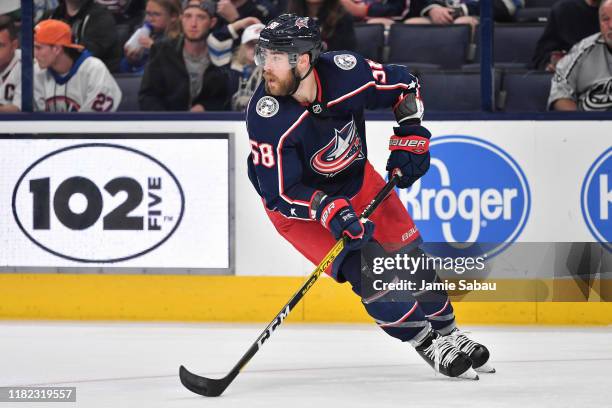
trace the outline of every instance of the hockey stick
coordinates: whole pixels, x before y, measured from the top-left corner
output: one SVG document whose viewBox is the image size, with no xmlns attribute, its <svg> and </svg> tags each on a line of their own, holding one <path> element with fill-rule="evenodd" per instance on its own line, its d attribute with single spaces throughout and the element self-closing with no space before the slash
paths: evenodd
<svg viewBox="0 0 612 408">
<path fill-rule="evenodd" d="M 305 282 L 291 298 L 283 308 L 264 330 L 243 356 L 227 375 L 220 379 L 207 378 L 194 374 L 181 365 L 179 371 L 180 380 L 185 387 L 194 393 L 210 397 L 220 396 L 224 391 L 262 346 L 266 340 L 270 338 L 275 329 L 279 327 L 291 311 L 299 302 L 320 276 L 342 251 L 345 245 L 345 238 L 338 240 L 338 241 L 327 254 Z M 399 180 L 399 176 L 395 174 L 392 178 L 367 206 L 360 217 L 361 221 L 367 219 L 395 186 Z"/>
</svg>

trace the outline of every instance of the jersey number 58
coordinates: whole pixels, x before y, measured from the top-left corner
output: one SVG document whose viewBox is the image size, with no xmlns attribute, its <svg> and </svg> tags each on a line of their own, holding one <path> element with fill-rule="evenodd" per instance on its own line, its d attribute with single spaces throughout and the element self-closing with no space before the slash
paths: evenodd
<svg viewBox="0 0 612 408">
<path fill-rule="evenodd" d="M 372 61 L 368 59 L 369 60 L 366 60 L 372 71 L 372 74 L 374 78 L 378 83 L 382 84 L 386 84 L 386 73 L 382 64 Z"/>
<path fill-rule="evenodd" d="M 256 165 L 262 164 L 266 167 L 271 168 L 275 166 L 274 150 L 271 144 L 265 143 L 258 144 L 256 141 L 250 140 L 253 164 Z"/>
</svg>

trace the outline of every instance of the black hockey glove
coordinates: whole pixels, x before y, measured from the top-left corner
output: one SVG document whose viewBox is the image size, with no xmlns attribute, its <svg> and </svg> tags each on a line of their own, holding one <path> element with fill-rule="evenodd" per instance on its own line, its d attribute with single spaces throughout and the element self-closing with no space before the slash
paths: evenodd
<svg viewBox="0 0 612 408">
<path fill-rule="evenodd" d="M 374 231 L 374 224 L 370 221 L 362 223 L 352 207 L 349 200 L 346 197 L 338 196 L 336 197 L 325 197 L 320 203 L 317 209 L 316 218 L 320 223 L 332 233 L 336 240 L 346 235 L 348 240 L 345 248 L 349 251 L 360 249 L 371 239 Z"/>
<path fill-rule="evenodd" d="M 387 162 L 386 170 L 389 172 L 389 180 L 399 169 L 400 175 L 400 180 L 397 185 L 400 188 L 408 188 L 428 171 L 430 164 L 429 141 L 431 134 L 426 128 L 420 125 L 401 125 L 398 127 L 394 127 L 395 134 L 390 139 L 389 149 L 391 152 Z"/>
</svg>

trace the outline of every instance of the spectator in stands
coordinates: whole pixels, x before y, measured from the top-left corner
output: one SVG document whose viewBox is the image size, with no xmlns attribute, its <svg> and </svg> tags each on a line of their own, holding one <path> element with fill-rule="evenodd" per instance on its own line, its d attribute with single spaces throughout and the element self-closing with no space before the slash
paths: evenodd
<svg viewBox="0 0 612 408">
<path fill-rule="evenodd" d="M 125 43 L 130 36 L 142 22 L 144 17 L 145 6 L 146 0 L 95 0 L 95 2 L 104 7 L 112 14 L 116 22 L 118 43 L 121 45 Z"/>
<path fill-rule="evenodd" d="M 146 0 L 95 0 L 96 3 L 106 8 L 113 16 L 116 22 L 118 43 L 121 45 L 125 43 L 133 32 L 135 31 L 142 22 L 144 18 Z"/>
<path fill-rule="evenodd" d="M 553 4 L 543 33 L 537 44 L 532 61 L 532 68 L 554 72 L 556 64 L 571 47 L 586 37 L 598 32 L 598 7 L 601 0 L 561 0 Z"/>
<path fill-rule="evenodd" d="M 6 16 L 0 16 L 0 112 L 18 112 L 21 108 L 21 52 L 18 48 L 18 31 L 14 23 L 10 17 Z"/>
<path fill-rule="evenodd" d="M 353 17 L 344 9 L 339 0 L 289 0 L 289 12 L 300 16 L 317 17 L 321 28 L 321 33 L 325 51 L 347 50 L 354 51 L 356 47 L 356 40 L 353 22 Z"/>
<path fill-rule="evenodd" d="M 420 17 L 413 17 L 406 20 L 405 23 L 410 24 L 438 24 L 442 25 L 453 24 L 469 24 L 474 27 L 479 23 L 480 5 L 479 0 L 426 0 L 421 3 Z M 511 22 L 517 9 L 524 7 L 524 0 L 493 0 L 493 17 L 496 22 Z"/>
<path fill-rule="evenodd" d="M 146 66 L 139 94 L 139 102 L 142 110 L 151 111 L 192 111 L 197 112 L 229 109 L 228 77 L 224 70 L 212 64 L 206 40 L 217 20 L 214 16 L 216 8 L 211 0 L 190 0 L 185 3 L 181 19 L 183 35 L 176 39 L 168 39 L 153 45 L 150 61 Z"/>
<path fill-rule="evenodd" d="M 37 23 L 44 18 L 44 16 L 49 14 L 53 10 L 58 7 L 58 0 L 34 0 L 33 7 L 34 5 L 34 22 Z"/>
<path fill-rule="evenodd" d="M 76 43 L 82 45 L 94 56 L 100 59 L 104 62 L 111 72 L 117 72 L 119 68 L 119 64 L 121 55 L 121 49 L 118 39 L 115 21 L 111 13 L 105 8 L 95 3 L 94 0 L 60 0 L 59 6 L 50 14 L 49 18 L 63 21 L 70 25 L 73 33 L 74 37 Z"/>
<path fill-rule="evenodd" d="M 216 10 L 218 18 L 218 23 L 208 40 L 208 45 L 211 51 L 211 55 L 214 64 L 220 66 L 229 64 L 232 58 L 232 54 L 240 45 L 240 37 L 244 29 L 253 24 L 262 23 L 266 24 L 274 15 L 275 11 L 274 6 L 266 0 L 219 0 L 217 4 Z"/>
<path fill-rule="evenodd" d="M 255 55 L 255 49 L 261 30 L 266 26 L 260 23 L 249 26 L 245 29 L 241 38 L 241 45 L 232 59 L 229 83 L 231 99 L 231 109 L 235 111 L 244 111 L 250 99 L 260 82 L 262 77 L 262 68 L 255 65 L 254 57 Z"/>
<path fill-rule="evenodd" d="M 239 39 L 242 32 L 248 27 L 252 25 L 262 23 L 257 17 L 245 17 L 221 27 L 217 24 L 218 27 L 211 33 L 207 40 L 212 62 L 218 66 L 224 66 L 230 63 L 234 52 L 240 44 L 235 43 Z"/>
<path fill-rule="evenodd" d="M 366 21 L 369 23 L 382 23 L 388 26 L 395 21 L 401 20 L 407 17 L 410 7 L 410 0 L 387 0 L 383 1 L 377 0 L 339 0 L 343 7 L 353 16 L 356 21 Z"/>
<path fill-rule="evenodd" d="M 572 47 L 567 55 L 559 61 L 552 82 L 548 105 L 550 109 L 561 111 L 612 111 L 612 0 L 603 0 L 598 10 L 599 18 L 600 32 L 587 37 Z"/>
<path fill-rule="evenodd" d="M 120 25 L 127 25 L 131 28 L 134 28 L 142 19 L 145 7 L 145 0 L 94 0 L 99 4 L 108 9 L 113 15 L 117 24 Z"/>
<path fill-rule="evenodd" d="M 42 21 L 35 27 L 34 44 L 36 63 L 34 77 L 34 107 L 36 111 L 59 112 L 105 112 L 116 111 L 121 101 L 121 92 L 116 82 L 103 62 L 89 53 L 84 47 L 73 42 L 71 36 L 71 30 L 69 25 L 59 20 L 47 19 Z"/>
<path fill-rule="evenodd" d="M 180 0 L 148 0 L 146 7 L 146 15 L 144 23 L 150 35 L 145 35 L 139 36 L 136 47 L 130 48 L 127 43 L 124 46 L 124 52 L 125 56 L 121 62 L 120 72 L 134 72 L 143 73 L 145 64 L 148 60 L 150 49 L 155 42 L 159 42 L 166 38 L 173 39 L 178 38 L 181 32 L 180 27 L 180 23 L 181 5 Z"/>
<path fill-rule="evenodd" d="M 216 12 L 219 18 L 219 24 L 223 25 L 231 23 L 246 17 L 255 17 L 263 23 L 267 23 L 272 17 L 275 11 L 272 5 L 265 0 L 218 0 L 217 5 Z"/>
</svg>

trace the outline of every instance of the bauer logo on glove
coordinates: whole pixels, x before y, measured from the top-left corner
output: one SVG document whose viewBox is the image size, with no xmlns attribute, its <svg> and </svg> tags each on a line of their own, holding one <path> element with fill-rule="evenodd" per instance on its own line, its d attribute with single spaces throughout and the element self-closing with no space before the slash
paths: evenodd
<svg viewBox="0 0 612 408">
<path fill-rule="evenodd" d="M 416 154 L 421 154 L 426 153 L 429 149 L 429 139 L 423 137 L 415 136 L 401 137 L 403 136 L 392 135 L 389 144 L 389 148 L 391 151 L 396 150 L 406 150 Z"/>
<path fill-rule="evenodd" d="M 428 171 L 430 164 L 429 142 L 431 135 L 427 129 L 420 125 L 402 125 L 394 128 L 395 134 L 391 137 L 389 145 L 390 154 L 386 168 L 389 173 L 389 179 L 399 170 L 401 175 L 400 180 L 397 185 L 400 188 L 408 188 Z"/>
</svg>

